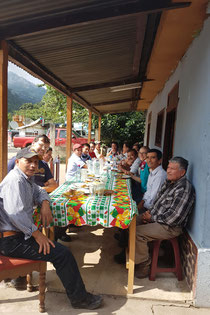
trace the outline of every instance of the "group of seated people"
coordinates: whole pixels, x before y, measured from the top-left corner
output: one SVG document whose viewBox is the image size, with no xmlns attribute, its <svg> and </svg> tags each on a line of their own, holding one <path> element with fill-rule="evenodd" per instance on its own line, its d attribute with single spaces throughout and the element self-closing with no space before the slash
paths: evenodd
<svg viewBox="0 0 210 315">
<path fill-rule="evenodd" d="M 50 197 L 44 188 L 55 184 L 52 174 L 50 175 L 49 168 L 43 158 L 49 159 L 50 153 L 46 156 L 50 143 L 46 136 L 38 136 L 30 147 L 20 150 L 8 165 L 8 174 L 0 184 L 0 253 L 7 256 L 52 262 L 61 281 L 66 290 L 67 295 L 73 307 L 78 308 L 94 309 L 102 306 L 102 296 L 89 294 L 86 290 L 74 257 L 69 249 L 56 241 L 52 241 L 42 234 L 34 224 L 32 215 L 35 204 L 40 206 L 40 213 L 43 226 L 49 226 L 53 219 L 50 207 Z M 118 146 L 117 142 L 112 142 L 111 147 L 107 152 L 106 158 L 111 161 L 118 161 L 118 169 L 132 178 L 132 195 L 137 204 L 139 214 L 137 218 L 136 236 L 135 277 L 142 278 L 148 276 L 151 262 L 148 247 L 148 242 L 159 239 L 168 239 L 180 235 L 187 222 L 190 213 L 194 205 L 195 199 L 195 190 L 185 176 L 188 166 L 188 161 L 181 157 L 175 157 L 170 160 L 166 172 L 162 167 L 162 153 L 156 149 L 150 149 L 145 146 L 140 147 L 138 143 L 134 144 L 132 148 L 125 141 L 121 152 L 118 151 Z M 69 158 L 66 176 L 67 181 L 78 169 L 87 167 L 87 161 L 94 158 L 101 159 L 105 158 L 99 142 L 81 145 L 74 143 L 72 156 Z M 125 263 L 125 250 L 114 257 L 118 263 Z"/>
<path fill-rule="evenodd" d="M 167 239 L 175 237 L 181 234 L 187 223 L 190 213 L 194 207 L 195 199 L 195 192 L 193 187 L 186 177 L 188 165 L 188 161 L 181 157 L 175 157 L 170 160 L 166 172 L 162 166 L 162 152 L 156 148 L 150 149 L 146 146 L 140 147 L 137 142 L 131 148 L 126 141 L 122 148 L 122 152 L 119 152 L 117 142 L 112 142 L 111 147 L 107 150 L 106 159 L 118 161 L 118 169 L 125 174 L 130 176 L 132 180 L 132 196 L 137 204 L 139 214 L 137 218 L 136 237 L 135 272 L 135 276 L 139 278 L 143 278 L 149 275 L 151 260 L 149 255 L 148 242 L 155 240 Z M 86 159 L 89 153 L 91 148 L 85 145 L 78 150 L 75 145 L 74 154 L 81 157 L 85 154 Z M 94 152 L 97 158 L 104 158 L 100 150 L 100 143 L 97 142 L 95 149 L 92 142 L 91 152 Z M 125 248 L 122 252 L 114 257 L 116 262 L 121 263 L 125 263 Z M 122 247 L 122 242 L 126 247 L 126 234 L 122 229 L 121 232 L 117 237 Z M 70 157 L 66 178 L 68 179 L 71 163 Z M 84 159 L 84 165 L 81 167 L 86 167 Z"/>
</svg>

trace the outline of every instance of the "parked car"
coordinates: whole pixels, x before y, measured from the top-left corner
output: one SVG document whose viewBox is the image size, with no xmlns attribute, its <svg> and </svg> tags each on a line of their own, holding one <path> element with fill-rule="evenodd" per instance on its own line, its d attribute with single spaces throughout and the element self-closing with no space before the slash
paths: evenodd
<svg viewBox="0 0 210 315">
<path fill-rule="evenodd" d="M 16 147 L 23 148 L 28 146 L 31 145 L 35 137 L 35 136 L 30 137 L 24 136 L 26 137 L 15 136 L 13 139 L 14 147 Z M 65 128 L 56 128 L 55 133 L 55 145 L 58 146 L 64 146 L 66 145 L 66 141 L 67 133 Z M 88 139 L 79 135 L 75 130 L 72 130 L 72 144 L 78 143 L 83 144 L 88 142 Z M 50 139 L 50 135 L 48 132 L 48 136 Z"/>
</svg>

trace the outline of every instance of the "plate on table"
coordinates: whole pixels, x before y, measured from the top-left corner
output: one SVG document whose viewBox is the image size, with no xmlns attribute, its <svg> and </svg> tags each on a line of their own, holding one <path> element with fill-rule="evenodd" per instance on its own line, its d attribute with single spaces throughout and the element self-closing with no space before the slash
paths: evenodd
<svg viewBox="0 0 210 315">
<path fill-rule="evenodd" d="M 87 183 L 80 182 L 82 183 L 74 183 L 73 186 L 80 189 L 81 188 L 88 188 L 88 187 Z"/>
<path fill-rule="evenodd" d="M 74 190 L 72 189 L 63 193 L 62 196 L 62 197 L 66 197 L 64 198 L 69 199 L 73 197 L 78 197 L 83 196 L 89 194 L 89 189 L 80 188 L 82 189 L 78 190 Z"/>
</svg>

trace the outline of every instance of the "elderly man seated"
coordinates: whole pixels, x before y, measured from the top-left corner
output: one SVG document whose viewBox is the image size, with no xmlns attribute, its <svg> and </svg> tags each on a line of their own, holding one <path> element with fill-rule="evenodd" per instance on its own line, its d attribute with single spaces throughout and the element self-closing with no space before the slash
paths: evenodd
<svg viewBox="0 0 210 315">
<path fill-rule="evenodd" d="M 136 234 L 136 239 L 135 276 L 139 278 L 147 277 L 149 273 L 151 261 L 148 249 L 148 241 L 168 239 L 178 236 L 182 233 L 182 228 L 186 225 L 190 213 L 193 208 L 195 201 L 195 192 L 193 187 L 187 179 L 185 175 L 188 167 L 188 161 L 181 157 L 174 157 L 169 162 L 167 170 L 167 179 L 162 186 L 158 193 L 150 210 L 148 210 L 142 215 L 141 222 L 142 224 L 137 225 Z"/>
<path fill-rule="evenodd" d="M 148 242 L 155 240 L 160 240 L 174 238 L 182 233 L 182 228 L 186 225 L 190 213 L 194 206 L 195 200 L 195 192 L 193 187 L 187 179 L 185 175 L 188 167 L 188 161 L 181 157 L 174 157 L 169 162 L 167 170 L 167 179 L 160 188 L 156 196 L 150 209 L 143 213 L 141 216 L 137 217 L 136 238 L 135 269 L 135 276 L 139 278 L 143 278 L 149 275 L 151 261 L 148 248 Z M 119 263 L 123 263 L 123 259 L 119 259 L 114 259 Z M 125 256 L 124 261 L 125 263 Z"/>
</svg>

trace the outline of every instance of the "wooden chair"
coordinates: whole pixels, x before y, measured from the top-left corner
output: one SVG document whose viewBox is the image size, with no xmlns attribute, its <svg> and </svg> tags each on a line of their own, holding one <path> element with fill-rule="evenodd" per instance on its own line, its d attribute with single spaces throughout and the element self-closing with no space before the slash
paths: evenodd
<svg viewBox="0 0 210 315">
<path fill-rule="evenodd" d="M 39 273 L 39 309 L 40 313 L 45 312 L 45 290 L 46 286 L 45 282 L 46 268 L 47 264 L 43 261 L 36 261 L 32 260 L 24 259 L 13 258 L 1 255 L 0 256 L 0 281 L 8 279 L 15 279 L 20 276 L 26 276 L 27 274 L 27 281 L 28 283 L 27 288 L 29 292 L 33 292 L 32 277 L 32 271 L 38 271 Z"/>
<path fill-rule="evenodd" d="M 54 163 L 54 168 L 53 175 L 57 184 L 59 185 L 60 168 L 60 159 L 59 155 L 55 158 Z"/>
<path fill-rule="evenodd" d="M 183 279 L 182 274 L 181 263 L 179 247 L 178 239 L 176 236 L 175 238 L 169 239 L 166 241 L 170 241 L 174 252 L 175 263 L 175 267 L 167 268 L 162 268 L 158 267 L 158 257 L 160 245 L 162 241 L 162 240 L 153 241 L 152 260 L 151 265 L 151 269 L 149 279 L 151 281 L 155 281 L 156 275 L 157 273 L 166 272 L 174 272 L 176 275 L 178 280 L 180 281 Z"/>
</svg>

